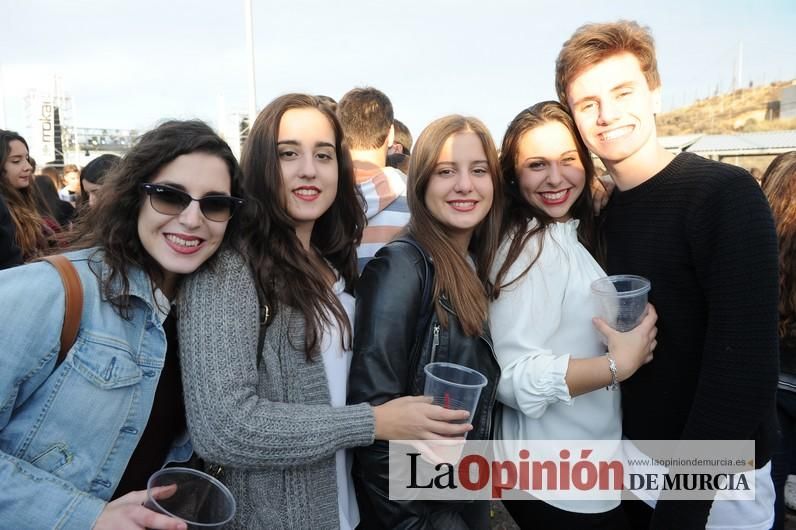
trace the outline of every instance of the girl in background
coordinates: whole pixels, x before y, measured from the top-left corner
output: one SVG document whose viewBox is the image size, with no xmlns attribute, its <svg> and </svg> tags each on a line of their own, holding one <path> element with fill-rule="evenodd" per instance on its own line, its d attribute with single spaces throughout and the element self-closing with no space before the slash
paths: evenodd
<svg viewBox="0 0 796 530">
<path fill-rule="evenodd" d="M 118 156 L 111 154 L 104 154 L 89 162 L 80 173 L 80 195 L 79 204 L 86 204 L 90 207 L 95 207 L 97 194 L 101 187 L 104 177 L 120 160 Z"/>
<path fill-rule="evenodd" d="M 33 166 L 30 161 L 28 145 L 24 138 L 15 132 L 0 129 L 0 193 L 10 214 L 15 239 L 14 243 L 20 250 L 23 261 L 29 261 L 43 254 L 49 246 L 45 229 L 45 223 L 38 211 L 35 197 L 36 191 L 32 185 L 33 173 Z"/>
<path fill-rule="evenodd" d="M 796 467 L 794 456 L 796 449 L 796 150 L 777 156 L 770 164 L 761 181 L 762 190 L 770 203 L 775 223 L 779 247 L 779 285 L 780 289 L 779 312 L 780 368 L 777 396 L 777 409 L 781 435 L 780 446 L 772 457 L 772 472 L 776 493 L 774 530 L 784 529 L 785 487 L 789 474 L 793 474 Z"/>
</svg>

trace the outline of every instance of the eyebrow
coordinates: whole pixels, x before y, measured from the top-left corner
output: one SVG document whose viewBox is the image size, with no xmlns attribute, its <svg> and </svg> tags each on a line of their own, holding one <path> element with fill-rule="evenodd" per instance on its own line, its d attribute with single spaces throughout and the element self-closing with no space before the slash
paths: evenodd
<svg viewBox="0 0 796 530">
<path fill-rule="evenodd" d="M 590 95 L 585 97 L 584 97 L 577 100 L 572 103 L 571 106 L 573 108 L 578 106 L 584 102 L 589 101 L 594 101 L 598 99 L 598 97 L 596 96 Z"/>
<path fill-rule="evenodd" d="M 547 160 L 547 157 L 541 156 L 529 156 L 519 161 L 518 160 L 518 164 L 525 163 L 529 161 L 538 160 Z M 558 157 L 562 157 L 566 155 L 573 154 L 579 156 L 577 149 L 571 149 L 561 153 Z"/>
<path fill-rule="evenodd" d="M 620 83 L 615 86 L 611 89 L 611 91 L 615 91 L 623 88 L 636 86 L 635 85 L 637 84 L 633 81 L 627 81 Z"/>
<path fill-rule="evenodd" d="M 439 161 L 434 167 L 447 164 L 452 165 L 456 165 L 456 162 L 452 161 Z M 488 160 L 482 159 L 484 160 L 475 160 L 471 162 L 471 166 L 473 164 L 488 164 Z"/>
<path fill-rule="evenodd" d="M 633 87 L 636 83 L 633 81 L 628 80 L 620 83 L 614 86 L 610 90 L 610 92 L 614 92 L 620 89 L 628 87 Z M 599 100 L 599 97 L 595 95 L 590 95 L 573 102 L 572 106 L 576 106 L 580 104 L 585 101 Z"/>
<path fill-rule="evenodd" d="M 284 140 L 282 141 L 278 141 L 276 145 L 282 145 L 301 146 L 300 142 L 293 140 Z M 335 145 L 331 143 L 322 141 L 323 142 L 316 142 L 315 147 L 327 147 L 335 149 Z"/>
</svg>

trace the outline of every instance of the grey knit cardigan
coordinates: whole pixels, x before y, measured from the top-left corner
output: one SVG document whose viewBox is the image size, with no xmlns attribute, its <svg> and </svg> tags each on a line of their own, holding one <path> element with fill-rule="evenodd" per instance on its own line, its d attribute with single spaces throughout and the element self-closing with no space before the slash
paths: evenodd
<svg viewBox="0 0 796 530">
<path fill-rule="evenodd" d="M 224 466 L 223 480 L 237 499 L 237 514 L 229 529 L 338 529 L 339 524 L 335 463 L 335 452 L 339 449 L 372 444 L 374 438 L 374 419 L 371 406 L 364 404 L 334 408 L 330 406 L 330 396 L 323 361 L 307 362 L 303 350 L 305 328 L 303 317 L 296 311 L 281 307 L 267 330 L 258 368 L 259 306 L 252 274 L 240 254 L 226 250 L 208 267 L 187 279 L 182 287 L 179 305 L 179 341 L 187 420 L 195 450 L 204 460 Z"/>
</svg>

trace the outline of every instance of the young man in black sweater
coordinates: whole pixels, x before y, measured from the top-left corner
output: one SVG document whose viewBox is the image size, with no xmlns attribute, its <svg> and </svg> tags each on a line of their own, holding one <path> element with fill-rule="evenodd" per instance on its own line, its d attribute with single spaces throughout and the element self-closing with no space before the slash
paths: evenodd
<svg viewBox="0 0 796 530">
<path fill-rule="evenodd" d="M 632 21 L 581 26 L 564 45 L 556 62 L 556 81 L 559 98 L 571 110 L 586 146 L 603 161 L 617 187 L 602 217 L 609 274 L 638 274 L 651 280 L 650 300 L 659 314 L 655 359 L 622 384 L 623 431 L 632 440 L 755 440 L 755 501 L 659 501 L 654 510 L 639 502 L 626 504 L 635 527 L 686 529 L 725 525 L 728 517 L 736 528 L 769 528 L 773 518 L 773 489 L 770 476 L 770 451 L 776 437 L 775 394 L 777 383 L 777 247 L 770 209 L 758 185 L 745 170 L 687 153 L 672 155 L 657 142 L 655 116 L 660 106 L 660 85 L 653 40 L 648 30 Z"/>
</svg>

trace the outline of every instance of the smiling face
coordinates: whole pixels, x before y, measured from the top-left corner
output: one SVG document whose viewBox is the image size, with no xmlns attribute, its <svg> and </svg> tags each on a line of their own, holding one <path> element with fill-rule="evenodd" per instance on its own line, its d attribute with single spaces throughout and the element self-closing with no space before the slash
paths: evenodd
<svg viewBox="0 0 796 530">
<path fill-rule="evenodd" d="M 425 192 L 424 199 L 427 208 L 438 221 L 445 226 L 451 236 L 466 249 L 474 230 L 484 219 L 492 206 L 494 189 L 485 151 L 480 139 L 476 133 L 468 131 L 454 134 L 448 137 L 443 145 Z"/>
<path fill-rule="evenodd" d="M 211 221 L 204 216 L 197 201 L 192 201 L 180 214 L 168 215 L 157 212 L 152 206 L 149 196 L 144 195 L 138 217 L 138 235 L 145 250 L 159 265 L 163 274 L 163 281 L 159 286 L 168 297 L 172 298 L 178 276 L 193 272 L 217 251 L 222 242 L 228 221 L 220 222 Z M 169 186 L 182 190 L 197 199 L 209 195 L 231 195 L 231 178 L 227 164 L 220 157 L 199 152 L 179 156 L 164 166 L 150 182 Z"/>
<path fill-rule="evenodd" d="M 32 176 L 33 168 L 29 161 L 28 150 L 23 142 L 16 140 L 11 140 L 8 145 L 8 155 L 2 169 L 2 178 L 6 179 L 11 188 L 18 189 L 26 188 L 30 186 Z"/>
<path fill-rule="evenodd" d="M 585 170 L 579 156 L 575 140 L 567 128 L 561 122 L 551 121 L 529 130 L 523 134 L 518 144 L 516 163 L 517 184 L 524 199 L 557 221 L 564 221 L 571 218 L 571 208 L 583 191 L 585 182 Z"/>
<path fill-rule="evenodd" d="M 602 160 L 611 173 L 616 166 L 630 166 L 644 170 L 649 163 L 655 163 L 657 146 L 655 116 L 660 108 L 660 88 L 651 90 L 636 57 L 629 53 L 620 53 L 609 57 L 587 68 L 572 79 L 567 88 L 567 100 L 580 133 L 587 147 Z"/>
<path fill-rule="evenodd" d="M 322 216 L 332 205 L 337 195 L 338 177 L 338 165 L 334 131 L 330 122 L 321 112 L 313 107 L 287 110 L 281 118 L 278 135 L 278 153 L 283 182 L 285 208 L 288 214 L 296 223 L 296 232 L 303 244 L 307 247 L 316 220 Z"/>
</svg>

